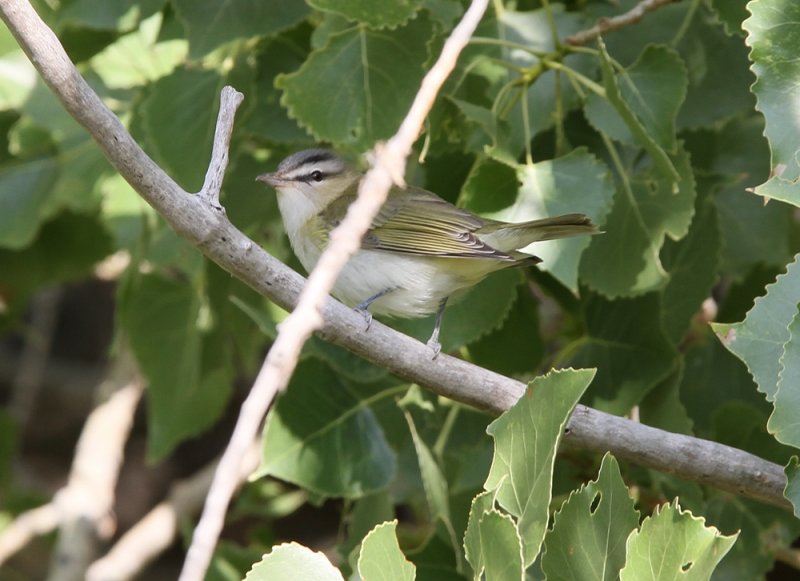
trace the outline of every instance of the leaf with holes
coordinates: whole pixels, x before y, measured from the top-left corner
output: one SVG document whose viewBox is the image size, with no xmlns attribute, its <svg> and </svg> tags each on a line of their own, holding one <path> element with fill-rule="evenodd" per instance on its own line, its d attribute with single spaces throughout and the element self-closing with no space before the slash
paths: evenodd
<svg viewBox="0 0 800 581">
<path fill-rule="evenodd" d="M 654 513 L 643 521 L 640 530 L 633 532 L 627 540 L 627 557 L 625 566 L 620 573 L 620 581 L 661 581 L 670 580 L 709 579 L 716 566 L 730 549 L 738 537 L 738 533 L 730 536 L 723 535 L 714 527 L 705 525 L 705 519 L 693 516 L 689 511 L 682 511 L 677 501 L 658 507 Z"/>
<path fill-rule="evenodd" d="M 542 558 L 542 569 L 548 578 L 559 579 L 563 578 L 612 581 L 618 578 L 619 572 L 625 563 L 626 540 L 631 532 L 638 527 L 639 515 L 623 481 L 615 458 L 608 453 L 603 458 L 597 480 L 587 483 L 578 490 L 573 491 L 555 515 L 552 529 L 545 538 L 545 552 Z"/>
</svg>

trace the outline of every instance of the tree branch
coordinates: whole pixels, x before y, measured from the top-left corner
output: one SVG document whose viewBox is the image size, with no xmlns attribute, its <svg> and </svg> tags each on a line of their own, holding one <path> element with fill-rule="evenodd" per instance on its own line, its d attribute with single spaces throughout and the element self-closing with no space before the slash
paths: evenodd
<svg viewBox="0 0 800 581">
<path fill-rule="evenodd" d="M 179 188 L 137 145 L 115 117 L 75 71 L 58 41 L 24 0 L 4 0 L 0 5 L 0 14 L 42 76 L 67 109 L 90 133 L 123 177 L 155 208 L 176 231 L 192 242 L 211 260 L 284 308 L 292 309 L 303 285 L 302 278 L 249 240 L 221 214 Z M 784 508 L 791 508 L 782 493 L 786 480 L 781 467 L 745 452 L 712 442 L 655 429 L 579 405 L 568 425 L 565 443 L 597 451 L 610 451 L 620 458 L 687 479 L 707 483 L 720 489 Z M 323 325 L 318 333 L 325 339 L 343 346 L 405 379 L 425 386 L 438 394 L 496 414 L 508 409 L 524 392 L 525 386 L 516 381 L 443 354 L 432 362 L 430 350 L 424 345 L 377 322 L 365 333 L 362 318 L 350 309 L 329 298 L 322 309 Z M 707 452 L 698 458 L 697 449 Z"/>
<path fill-rule="evenodd" d="M 566 43 L 572 45 L 583 45 L 595 39 L 604 34 L 632 24 L 636 23 L 649 12 L 653 11 L 661 7 L 674 2 L 676 0 L 642 0 L 629 11 L 620 15 L 609 18 L 601 18 L 596 25 L 588 29 L 581 31 L 569 36 L 565 40 Z"/>
</svg>

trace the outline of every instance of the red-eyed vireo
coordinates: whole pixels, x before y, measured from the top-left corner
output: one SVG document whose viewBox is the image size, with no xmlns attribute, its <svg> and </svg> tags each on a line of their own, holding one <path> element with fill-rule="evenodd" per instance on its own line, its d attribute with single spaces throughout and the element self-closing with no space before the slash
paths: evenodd
<svg viewBox="0 0 800 581">
<path fill-rule="evenodd" d="M 514 224 L 483 218 L 462 209 L 423 189 L 410 186 L 404 189 L 393 186 L 385 203 L 362 241 L 361 248 L 344 267 L 331 293 L 362 314 L 369 325 L 373 314 L 416 319 L 436 312 L 435 328 L 427 344 L 437 356 L 441 348 L 438 340 L 442 317 L 448 298 L 456 292 L 476 284 L 492 272 L 510 267 L 534 265 L 541 261 L 538 257 L 517 251 L 533 242 L 598 232 L 596 226 L 584 214 L 571 214 Z M 355 199 L 361 174 L 334 153 L 323 149 L 312 149 L 295 153 L 281 162 L 275 172 L 260 175 L 257 179 L 273 186 L 277 191 L 279 208 L 292 248 L 308 272 L 315 266 L 328 241 L 330 233 L 342 220 L 350 203 Z"/>
</svg>

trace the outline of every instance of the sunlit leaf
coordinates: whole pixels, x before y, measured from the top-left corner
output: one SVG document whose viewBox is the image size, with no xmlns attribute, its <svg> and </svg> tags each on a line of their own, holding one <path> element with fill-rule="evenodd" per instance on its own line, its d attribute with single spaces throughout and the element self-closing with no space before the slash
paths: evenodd
<svg viewBox="0 0 800 581">
<path fill-rule="evenodd" d="M 415 566 L 406 559 L 399 547 L 396 535 L 397 520 L 378 525 L 367 534 L 362 543 L 360 555 L 358 561 L 358 570 L 362 579 L 381 581 L 413 581 L 416 577 Z"/>
<path fill-rule="evenodd" d="M 298 579 L 313 579 L 317 581 L 343 581 L 342 575 L 330 562 L 323 553 L 314 551 L 297 543 L 292 542 L 276 546 L 250 569 L 243 581 L 288 581 Z"/>
</svg>

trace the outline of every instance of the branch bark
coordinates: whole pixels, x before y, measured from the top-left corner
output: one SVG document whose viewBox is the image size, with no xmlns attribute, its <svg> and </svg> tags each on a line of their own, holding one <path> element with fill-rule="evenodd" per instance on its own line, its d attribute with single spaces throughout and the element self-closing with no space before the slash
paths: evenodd
<svg viewBox="0 0 800 581">
<path fill-rule="evenodd" d="M 620 15 L 609 18 L 603 18 L 598 21 L 596 25 L 590 28 L 571 35 L 565 39 L 566 43 L 574 46 L 583 45 L 599 37 L 604 34 L 638 22 L 648 13 L 668 4 L 672 3 L 676 0 L 643 0 L 628 11 Z"/>
<path fill-rule="evenodd" d="M 0 5 L 0 14 L 41 75 L 72 116 L 86 128 L 118 171 L 165 219 L 176 231 L 198 247 L 205 255 L 226 270 L 286 309 L 294 308 L 303 285 L 303 279 L 252 242 L 231 224 L 220 211 L 199 196 L 192 196 L 183 191 L 141 150 L 118 120 L 78 74 L 57 39 L 24 0 L 4 0 Z M 787 509 L 791 508 L 782 493 L 786 480 L 781 467 L 745 452 L 709 441 L 665 432 L 587 408 L 579 405 L 568 424 L 565 443 L 597 451 L 610 451 L 620 458 Z M 377 322 L 365 333 L 361 317 L 329 297 L 321 310 L 323 323 L 319 335 L 352 351 L 408 380 L 424 385 L 438 394 L 496 414 L 508 409 L 524 392 L 525 386 L 519 382 L 445 355 L 431 361 L 430 350 L 424 345 Z"/>
</svg>

